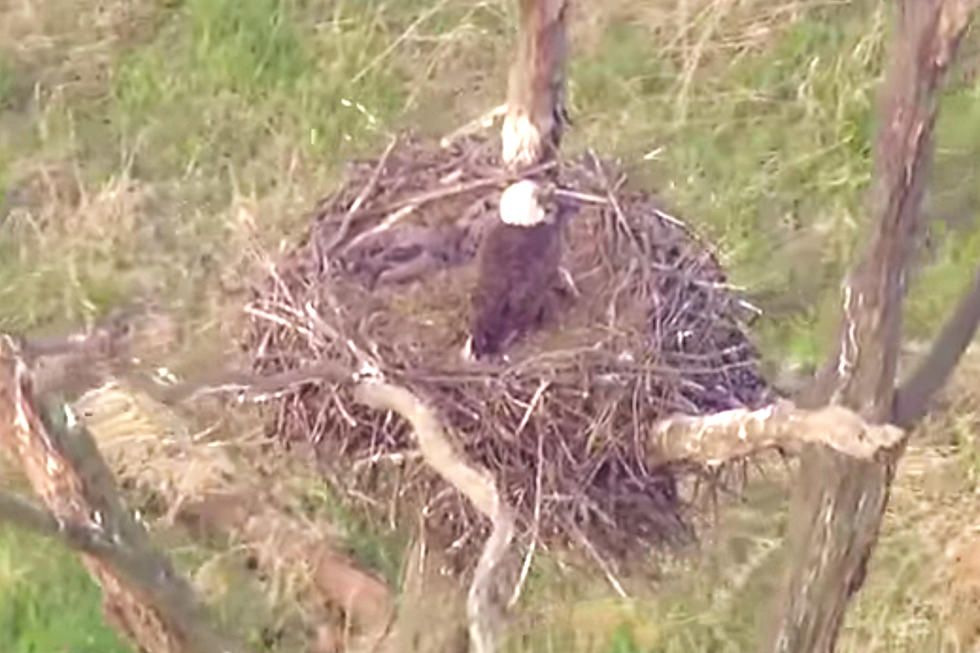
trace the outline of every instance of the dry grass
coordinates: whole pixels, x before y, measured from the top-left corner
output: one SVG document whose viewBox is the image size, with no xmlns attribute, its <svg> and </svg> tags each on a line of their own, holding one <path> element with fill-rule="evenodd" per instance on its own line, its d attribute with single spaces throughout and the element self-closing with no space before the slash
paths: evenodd
<svg viewBox="0 0 980 653">
<path fill-rule="evenodd" d="M 277 256 L 293 246 L 316 199 L 334 187 L 342 161 L 382 148 L 389 134 L 406 125 L 439 135 L 497 104 L 502 94 L 514 11 L 506 0 L 302 3 L 273 0 L 112 1 L 14 0 L 0 6 L 0 328 L 49 330 L 94 318 L 138 296 L 177 320 L 164 341 L 146 349 L 146 359 L 188 375 L 234 356 L 245 286 L 258 250 Z M 821 330 L 835 318 L 828 308 L 860 227 L 870 160 L 871 110 L 891 4 L 823 1 L 616 0 L 575 16 L 571 96 L 576 121 L 567 147 L 623 157 L 634 181 L 658 192 L 712 237 L 735 283 L 749 287 L 766 314 L 757 333 L 773 363 L 806 366 L 820 357 Z M 613 599 L 605 580 L 563 570 L 560 556 L 537 556 L 514 628 L 513 651 L 748 651 L 776 576 L 785 512 L 785 482 L 778 476 L 751 486 L 746 503 L 722 502 L 718 529 L 700 557 L 662 562 L 660 584 L 626 580 L 634 600 Z M 977 475 L 975 369 L 971 367 L 903 464 L 869 580 L 846 624 L 841 651 L 937 651 L 947 625 L 968 635 L 976 615 L 969 582 L 951 588 L 952 562 L 975 534 Z M 957 72 L 958 85 L 944 99 L 936 174 L 927 209 L 939 223 L 927 258 L 932 264 L 911 287 L 909 333 L 929 335 L 974 267 L 980 239 L 972 234 L 980 145 L 980 86 Z M 259 445 L 253 425 L 218 407 L 200 408 L 174 422 L 119 422 L 130 457 L 116 460 L 122 473 L 152 480 L 167 491 L 132 496 L 154 517 L 213 482 L 230 441 L 246 464 L 267 469 L 267 478 L 283 479 L 291 468 Z M 0 648 L 16 651 L 50 648 L 51 622 L 30 615 L 59 614 L 89 622 L 61 633 L 96 632 L 92 590 L 77 587 L 67 563 L 38 562 L 26 553 L 34 543 L 4 539 L 0 585 L 16 589 L 0 598 Z M 187 568 L 209 587 L 227 619 L 266 625 L 270 648 L 287 651 L 296 641 L 275 641 L 276 624 L 312 622 L 288 602 L 293 586 L 283 579 L 277 592 L 239 572 L 239 548 L 192 546 L 163 528 Z M 317 525 L 390 582 L 398 581 L 405 539 L 357 521 L 307 470 L 281 491 Z M 432 594 L 414 604 L 416 624 L 430 623 L 443 612 Z M 446 644 L 421 638 L 401 650 L 445 650 Z M 187 438 L 181 447 L 159 441 L 168 428 Z M 182 462 L 217 459 L 184 476 Z M 29 575 L 45 591 L 27 592 L 21 580 Z M 191 435 L 213 426 L 210 444 Z"/>
</svg>

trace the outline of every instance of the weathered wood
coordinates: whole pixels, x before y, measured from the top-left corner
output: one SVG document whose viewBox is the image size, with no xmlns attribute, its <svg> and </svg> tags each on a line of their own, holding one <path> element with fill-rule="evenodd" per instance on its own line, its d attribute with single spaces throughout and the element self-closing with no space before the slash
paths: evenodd
<svg viewBox="0 0 980 653">
<path fill-rule="evenodd" d="M 493 596 L 496 577 L 515 534 L 515 519 L 512 510 L 500 493 L 492 476 L 488 471 L 469 462 L 457 451 L 435 411 L 411 392 L 403 387 L 367 380 L 355 388 L 355 397 L 362 403 L 373 408 L 393 411 L 401 416 L 412 425 L 419 449 L 428 464 L 447 482 L 462 494 L 492 522 L 492 529 L 481 554 L 467 597 L 467 613 L 469 624 L 469 650 L 473 653 L 492 653 L 497 650 L 500 627 L 500 607 Z"/>
<path fill-rule="evenodd" d="M 662 421 L 655 426 L 646 441 L 646 454 L 652 465 L 661 464 L 667 461 L 678 463 L 692 463 L 708 467 L 715 466 L 767 450 L 778 449 L 785 453 L 799 454 L 809 443 L 817 443 L 856 459 L 871 460 L 882 450 L 893 447 L 904 438 L 904 431 L 890 424 L 871 425 L 854 412 L 842 406 L 834 405 L 812 410 L 801 410 L 789 401 L 780 401 L 759 410 L 735 409 L 706 416 L 680 416 Z"/>
<path fill-rule="evenodd" d="M 206 612 L 189 583 L 177 574 L 166 557 L 153 548 L 145 530 L 121 503 L 112 475 L 89 433 L 66 412 L 64 404 L 53 399 L 41 407 L 33 392 L 30 372 L 15 343 L 8 336 L 0 335 L 0 445 L 12 454 L 55 522 L 62 540 L 80 550 L 83 563 L 102 588 L 105 617 L 142 649 L 150 653 L 220 653 L 245 650 L 240 644 L 214 630 L 208 622 Z M 26 505 L 10 501 L 4 504 L 6 514 L 37 530 L 50 530 L 50 521 L 40 513 L 30 514 Z"/>
<path fill-rule="evenodd" d="M 520 24 L 516 58 L 510 71 L 507 110 L 502 131 L 502 159 L 508 167 L 520 169 L 556 157 L 567 118 L 565 107 L 565 63 L 567 55 L 566 18 L 569 0 L 519 0 Z"/>
<path fill-rule="evenodd" d="M 938 90 L 965 28 L 972 3 L 965 0 L 904 0 L 899 3 L 897 26 L 890 45 L 890 63 L 879 104 L 880 118 L 871 201 L 871 234 L 864 256 L 842 286 L 843 314 L 836 348 L 805 400 L 808 405 L 840 404 L 852 408 L 871 422 L 882 423 L 891 420 L 906 265 L 921 224 L 920 206 L 933 147 L 932 134 L 937 112 Z M 867 563 L 876 542 L 896 464 L 904 449 L 904 440 L 872 461 L 860 460 L 815 444 L 802 459 L 800 477 L 791 507 L 787 577 L 776 601 L 775 616 L 763 649 L 783 653 L 825 652 L 833 650 L 848 602 L 863 583 Z"/>
</svg>

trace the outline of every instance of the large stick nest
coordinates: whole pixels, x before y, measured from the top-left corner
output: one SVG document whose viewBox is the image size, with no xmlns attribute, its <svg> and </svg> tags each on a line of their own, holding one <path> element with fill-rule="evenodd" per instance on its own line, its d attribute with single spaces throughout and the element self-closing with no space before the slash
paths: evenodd
<svg viewBox="0 0 980 653">
<path fill-rule="evenodd" d="M 246 341 L 257 372 L 274 373 L 328 361 L 352 370 L 374 368 L 434 405 L 468 458 L 492 471 L 505 498 L 516 508 L 520 527 L 547 544 L 584 541 L 619 560 L 638 542 L 659 544 L 691 535 L 678 482 L 692 467 L 657 461 L 645 441 L 656 420 L 677 412 L 696 416 L 739 407 L 757 408 L 772 400 L 744 325 L 753 313 L 728 284 L 716 258 L 680 221 L 661 211 L 649 194 L 624 190 L 625 176 L 592 156 L 560 165 L 558 186 L 577 196 L 581 207 L 566 228 L 562 264 L 572 277 L 552 321 L 511 346 L 506 363 L 472 363 L 459 356 L 467 334 L 469 294 L 475 279 L 475 255 L 486 226 L 497 219 L 497 200 L 509 181 L 499 166 L 497 139 L 469 137 L 444 146 L 406 136 L 376 160 L 351 163 L 345 185 L 318 206 L 307 240 L 280 262 L 254 292 Z M 349 493 L 397 523 L 417 524 L 420 504 L 427 527 L 454 551 L 473 551 L 488 527 L 463 497 L 436 477 L 420 458 L 404 420 L 356 404 L 347 388 L 323 381 L 293 389 L 275 398 L 274 431 L 281 439 L 314 441 L 331 478 Z"/>
</svg>

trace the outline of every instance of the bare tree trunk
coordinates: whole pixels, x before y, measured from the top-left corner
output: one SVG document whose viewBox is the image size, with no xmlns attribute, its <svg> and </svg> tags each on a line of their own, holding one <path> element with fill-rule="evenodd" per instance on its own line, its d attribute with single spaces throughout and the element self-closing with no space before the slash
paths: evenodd
<svg viewBox="0 0 980 653">
<path fill-rule="evenodd" d="M 519 0 L 520 28 L 517 55 L 510 72 L 507 111 L 502 132 L 502 157 L 505 165 L 519 169 L 556 157 L 567 118 L 564 101 L 565 87 L 565 64 L 567 55 L 566 22 L 568 0 Z"/>
<path fill-rule="evenodd" d="M 843 315 L 835 352 L 821 372 L 805 402 L 810 405 L 839 404 L 852 408 L 870 422 L 880 423 L 892 420 L 896 366 L 907 261 L 921 225 L 920 206 L 933 147 L 932 135 L 937 109 L 937 92 L 965 29 L 972 2 L 961 0 L 903 0 L 899 3 L 897 27 L 891 43 L 890 65 L 879 105 L 880 120 L 871 202 L 872 232 L 864 257 L 843 284 Z M 863 583 L 867 564 L 878 535 L 896 465 L 904 449 L 904 441 L 866 462 L 816 444 L 802 459 L 800 483 L 792 502 L 787 577 L 776 603 L 776 615 L 763 649 L 785 653 L 825 652 L 833 650 L 849 600 Z"/>
</svg>

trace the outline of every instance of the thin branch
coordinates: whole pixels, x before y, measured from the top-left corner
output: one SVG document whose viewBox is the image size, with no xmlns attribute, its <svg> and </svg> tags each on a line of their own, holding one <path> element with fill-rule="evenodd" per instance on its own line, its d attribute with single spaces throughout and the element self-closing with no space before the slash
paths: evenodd
<svg viewBox="0 0 980 653">
<path fill-rule="evenodd" d="M 441 147 L 448 147 L 459 138 L 470 135 L 484 129 L 491 127 L 494 121 L 507 113 L 508 105 L 504 103 L 493 108 L 476 118 L 461 126 L 445 136 L 440 141 Z"/>
<path fill-rule="evenodd" d="M 909 428 L 926 414 L 930 400 L 945 384 L 972 340 L 980 323 L 980 268 L 978 268 L 970 288 L 961 299 L 957 307 L 936 338 L 930 350 L 913 372 L 897 389 L 894 402 L 892 422 L 904 428 Z"/>
<path fill-rule="evenodd" d="M 530 543 L 519 573 L 518 579 L 507 605 L 508 610 L 513 608 L 517 603 L 521 595 L 522 589 L 528 574 L 538 542 L 542 499 L 542 479 L 544 466 L 543 445 L 543 433 L 539 432 L 538 437 L 535 488 L 535 501 L 533 513 L 534 520 L 530 536 Z"/>
<path fill-rule="evenodd" d="M 356 220 L 366 217 L 392 213 L 407 207 L 417 207 L 430 202 L 486 188 L 507 184 L 520 179 L 524 176 L 542 173 L 550 170 L 558 164 L 554 161 L 546 161 L 527 170 L 518 175 L 509 172 L 480 179 L 454 184 L 446 187 L 420 192 L 411 196 L 379 206 L 363 207 L 350 214 L 351 220 Z"/>
<path fill-rule="evenodd" d="M 398 142 L 398 137 L 392 137 L 374 169 L 370 178 L 350 206 L 334 236 L 327 247 L 327 252 L 332 253 L 343 241 L 347 237 L 353 217 L 374 191 L 390 156 Z"/>
</svg>

